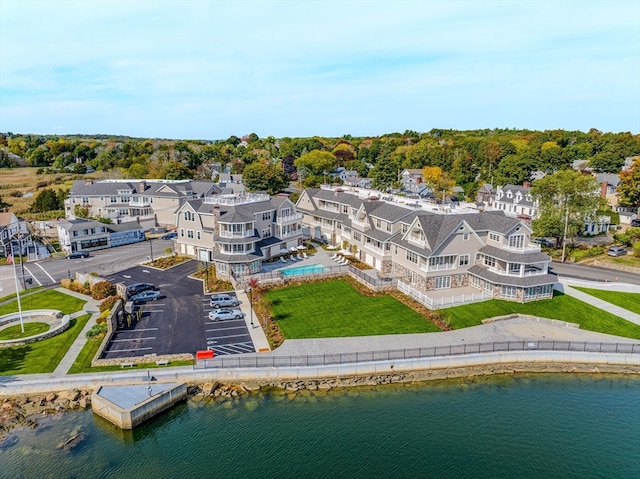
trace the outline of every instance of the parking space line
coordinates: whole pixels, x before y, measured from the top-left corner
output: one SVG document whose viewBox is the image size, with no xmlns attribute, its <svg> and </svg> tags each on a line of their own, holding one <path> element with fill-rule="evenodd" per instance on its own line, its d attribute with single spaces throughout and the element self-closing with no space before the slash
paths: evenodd
<svg viewBox="0 0 640 479">
<path fill-rule="evenodd" d="M 111 352 L 116 353 L 124 352 L 128 352 L 146 350 L 150 350 L 154 348 L 150 347 L 142 347 L 144 348 L 125 349 L 121 349 L 110 351 L 107 352 Z"/>
<path fill-rule="evenodd" d="M 154 340 L 157 338 L 155 337 L 142 337 L 138 338 L 118 339 L 112 339 L 111 342 L 127 342 L 136 341 L 141 340 L 139 341 L 146 340 Z"/>
<path fill-rule="evenodd" d="M 149 331 L 156 331 L 160 328 L 139 328 L 141 329 L 137 329 L 128 331 L 124 331 L 122 330 L 117 332 L 117 334 L 129 332 Z"/>
<path fill-rule="evenodd" d="M 242 325 L 238 325 L 240 326 L 235 326 L 224 328 L 219 328 L 215 330 L 218 331 L 224 331 L 235 330 L 239 329 L 242 330 L 246 330 L 246 326 Z"/>
<path fill-rule="evenodd" d="M 219 340 L 222 339 L 238 337 L 249 337 L 249 334 L 247 333 L 245 334 L 228 335 L 224 336 L 215 336 L 215 339 Z M 212 330 L 210 331 L 206 331 L 209 332 L 214 331 L 216 330 Z M 209 337 L 206 338 L 209 339 Z"/>
</svg>

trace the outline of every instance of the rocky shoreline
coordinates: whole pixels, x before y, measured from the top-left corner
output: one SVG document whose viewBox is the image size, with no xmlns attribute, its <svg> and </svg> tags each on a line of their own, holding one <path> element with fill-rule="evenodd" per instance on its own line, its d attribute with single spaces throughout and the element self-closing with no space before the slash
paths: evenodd
<svg viewBox="0 0 640 479">
<path fill-rule="evenodd" d="M 264 389 L 279 389 L 293 394 L 304 391 L 315 391 L 349 387 L 378 386 L 390 384 L 421 382 L 502 374 L 537 373 L 570 373 L 593 374 L 610 373 L 626 375 L 640 375 L 640 368 L 631 366 L 575 364 L 553 364 L 524 363 L 487 366 L 415 371 L 373 375 L 265 382 L 244 382 L 240 384 L 223 384 L 215 381 L 187 385 L 187 393 L 189 400 L 229 400 Z M 9 432 L 17 428 L 37 428 L 41 418 L 67 411 L 88 408 L 91 404 L 91 389 L 74 389 L 43 395 L 35 395 L 0 398 L 0 449 L 10 446 L 5 441 L 9 436 Z M 73 432 L 58 445 L 63 449 L 74 448 L 82 439 L 82 431 Z"/>
</svg>

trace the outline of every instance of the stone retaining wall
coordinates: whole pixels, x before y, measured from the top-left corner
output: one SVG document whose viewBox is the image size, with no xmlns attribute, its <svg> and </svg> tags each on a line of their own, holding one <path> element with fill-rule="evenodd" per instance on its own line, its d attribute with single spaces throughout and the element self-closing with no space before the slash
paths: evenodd
<svg viewBox="0 0 640 479">
<path fill-rule="evenodd" d="M 640 275 L 640 268 L 637 268 L 628 266 L 620 265 L 614 263 L 603 261 L 599 261 L 597 260 L 593 262 L 594 267 L 595 266 L 630 273 L 634 273 Z"/>
<path fill-rule="evenodd" d="M 358 385 L 365 381 L 372 381 L 374 385 L 390 382 L 409 381 L 496 374 L 507 372 L 582 372 L 595 373 L 608 372 L 640 375 L 640 354 L 598 353 L 575 351 L 510 351 L 472 354 L 461 356 L 436 357 L 351 364 L 304 367 L 282 367 L 259 369 L 247 368 L 196 370 L 185 368 L 154 369 L 153 374 L 159 382 L 174 382 L 187 381 L 193 383 L 215 382 L 229 384 L 248 384 L 256 387 L 288 383 L 328 381 L 339 380 L 343 385 L 351 383 Z M 119 371 L 111 373 L 74 375 L 46 380 L 25 379 L 4 382 L 0 391 L 0 396 L 23 395 L 71 389 L 95 389 L 102 385 L 137 384 L 146 383 L 148 378 L 144 371 Z"/>
<path fill-rule="evenodd" d="M 186 361 L 193 360 L 194 356 L 189 353 L 174 354 L 166 355 L 157 355 L 153 354 L 137 357 L 118 358 L 106 359 L 94 359 L 92 362 L 92 367 L 99 366 L 118 366 L 124 364 L 131 364 L 135 365 L 140 364 L 154 364 L 159 361 L 166 361 L 170 363 L 174 361 Z"/>
<path fill-rule="evenodd" d="M 30 337 L 11 340 L 0 341 L 0 349 L 11 347 L 21 346 L 48 339 L 64 332 L 70 327 L 70 315 L 64 315 L 58 310 L 32 310 L 23 312 L 23 320 L 27 317 L 29 322 L 34 322 L 34 320 L 42 320 L 51 325 L 53 319 L 61 318 L 59 324 L 51 328 L 47 331 Z M 12 314 L 3 316 L 0 321 L 0 325 L 5 325 L 14 322 L 19 322 L 20 316 L 17 312 Z"/>
<path fill-rule="evenodd" d="M 483 324 L 493 323 L 493 322 L 512 319 L 522 319 L 530 321 L 546 323 L 557 327 L 580 328 L 580 325 L 576 323 L 572 323 L 559 320 L 545 318 L 529 315 L 521 314 L 515 313 L 517 314 L 512 314 L 490 318 L 482 320 Z"/>
</svg>

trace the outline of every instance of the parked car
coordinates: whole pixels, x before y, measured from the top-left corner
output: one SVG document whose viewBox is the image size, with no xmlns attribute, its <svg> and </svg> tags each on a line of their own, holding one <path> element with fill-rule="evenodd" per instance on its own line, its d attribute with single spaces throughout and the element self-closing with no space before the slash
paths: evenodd
<svg viewBox="0 0 640 479">
<path fill-rule="evenodd" d="M 631 220 L 630 226 L 633 227 L 640 227 L 640 218 L 636 218 L 636 219 Z"/>
<path fill-rule="evenodd" d="M 161 237 L 162 240 L 168 240 L 176 238 L 178 236 L 177 232 L 171 232 L 163 235 Z"/>
<path fill-rule="evenodd" d="M 210 301 L 210 306 L 217 309 L 227 307 L 235 307 L 239 305 L 239 301 L 235 298 L 227 294 L 212 294 Z"/>
<path fill-rule="evenodd" d="M 130 300 L 137 304 L 145 302 L 157 300 L 160 296 L 160 293 L 158 291 L 148 290 L 139 293 L 130 298 Z"/>
<path fill-rule="evenodd" d="M 83 251 L 79 250 L 81 251 L 76 251 L 71 253 L 66 257 L 69 259 L 87 258 L 91 254 L 87 251 Z"/>
<path fill-rule="evenodd" d="M 144 283 L 135 283 L 127 286 L 127 293 L 129 296 L 138 294 L 144 291 L 151 290 L 157 291 L 159 288 L 152 284 Z"/>
<path fill-rule="evenodd" d="M 621 246 L 612 246 L 608 248 L 607 253 L 610 256 L 616 257 L 618 256 L 622 256 L 627 254 L 627 252 L 625 248 Z"/>
<path fill-rule="evenodd" d="M 208 316 L 211 321 L 219 321 L 229 319 L 240 319 L 245 317 L 244 313 L 237 309 L 235 310 L 219 309 L 214 311 L 209 312 Z"/>
<path fill-rule="evenodd" d="M 551 247 L 555 246 L 554 242 L 551 241 L 545 238 L 535 238 L 532 242 L 542 245 L 540 246 Z"/>
<path fill-rule="evenodd" d="M 166 231 L 167 230 L 163 227 L 153 227 L 147 232 L 150 234 L 156 234 L 165 233 Z"/>
</svg>

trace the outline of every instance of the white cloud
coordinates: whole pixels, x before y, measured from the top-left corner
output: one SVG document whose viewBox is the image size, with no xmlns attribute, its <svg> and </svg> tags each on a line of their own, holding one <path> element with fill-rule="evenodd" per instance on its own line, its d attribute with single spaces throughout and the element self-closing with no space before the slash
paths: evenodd
<svg viewBox="0 0 640 479">
<path fill-rule="evenodd" d="M 216 138 L 253 131 L 262 136 L 369 134 L 444 126 L 454 128 L 509 126 L 573 129 L 595 127 L 605 130 L 640 130 L 640 46 L 640 4 L 634 1 L 608 2 L 242 2 L 174 2 L 128 1 L 58 2 L 3 0 L 0 4 L 0 131 L 48 133 L 52 125 L 61 123 L 74 132 L 113 133 L 146 136 Z"/>
</svg>

